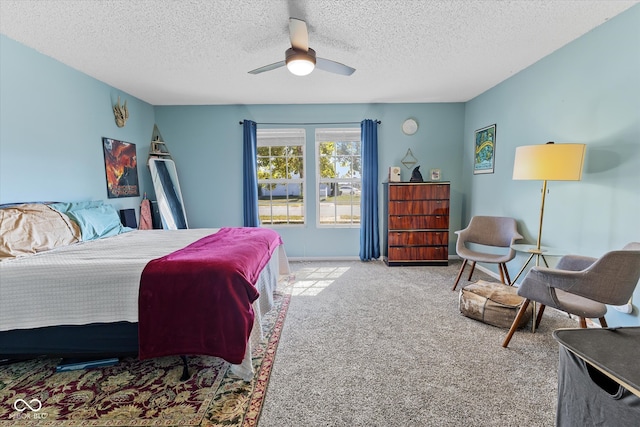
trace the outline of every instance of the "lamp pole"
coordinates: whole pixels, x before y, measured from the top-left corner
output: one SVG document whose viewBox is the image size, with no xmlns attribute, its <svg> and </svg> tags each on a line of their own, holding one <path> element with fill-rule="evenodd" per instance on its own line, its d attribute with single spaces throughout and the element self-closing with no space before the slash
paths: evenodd
<svg viewBox="0 0 640 427">
<path fill-rule="evenodd" d="M 539 230 L 537 240 L 536 250 L 538 254 L 541 254 L 541 240 L 543 221 L 544 210 L 545 202 L 545 198 L 547 190 L 547 180 L 543 180 L 541 203 L 539 223 Z"/>
</svg>

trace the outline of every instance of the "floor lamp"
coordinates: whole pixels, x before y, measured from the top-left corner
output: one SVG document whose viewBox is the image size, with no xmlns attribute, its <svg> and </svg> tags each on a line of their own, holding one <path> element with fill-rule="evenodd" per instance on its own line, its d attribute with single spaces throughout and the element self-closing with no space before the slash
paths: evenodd
<svg viewBox="0 0 640 427">
<path fill-rule="evenodd" d="M 544 144 L 517 147 L 514 161 L 513 180 L 539 180 L 543 181 L 538 233 L 536 247 L 529 250 L 530 256 L 513 282 L 517 280 L 532 259 L 536 255 L 536 265 L 539 265 L 540 256 L 546 264 L 541 246 L 541 241 L 545 200 L 547 189 L 547 181 L 579 181 L 581 178 L 586 145 L 567 143 L 556 144 L 552 142 Z"/>
</svg>

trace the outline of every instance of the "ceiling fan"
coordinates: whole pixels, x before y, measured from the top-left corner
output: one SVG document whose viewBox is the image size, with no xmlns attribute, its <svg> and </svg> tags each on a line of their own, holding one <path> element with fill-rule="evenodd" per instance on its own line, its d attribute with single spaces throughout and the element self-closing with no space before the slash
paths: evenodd
<svg viewBox="0 0 640 427">
<path fill-rule="evenodd" d="M 285 53 L 285 60 L 268 65 L 249 71 L 250 74 L 257 74 L 279 68 L 286 65 L 290 72 L 295 75 L 302 76 L 310 74 L 315 67 L 328 72 L 349 76 L 355 72 L 355 69 L 346 65 L 327 59 L 316 57 L 316 53 L 313 49 L 309 48 L 308 41 L 308 34 L 306 21 L 295 18 L 289 18 L 289 29 L 291 44 L 291 48 L 287 49 Z"/>
</svg>

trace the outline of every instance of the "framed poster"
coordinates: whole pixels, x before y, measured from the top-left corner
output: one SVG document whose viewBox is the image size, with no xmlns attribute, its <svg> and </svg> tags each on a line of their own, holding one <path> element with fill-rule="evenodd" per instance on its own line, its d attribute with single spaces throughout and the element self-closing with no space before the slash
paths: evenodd
<svg viewBox="0 0 640 427">
<path fill-rule="evenodd" d="M 139 196 L 139 189 L 137 169 L 137 157 L 135 144 L 102 137 L 108 198 L 115 198 Z"/>
<path fill-rule="evenodd" d="M 474 174 L 485 174 L 494 173 L 495 148 L 496 136 L 496 124 L 494 124 L 475 131 L 474 152 Z"/>
</svg>

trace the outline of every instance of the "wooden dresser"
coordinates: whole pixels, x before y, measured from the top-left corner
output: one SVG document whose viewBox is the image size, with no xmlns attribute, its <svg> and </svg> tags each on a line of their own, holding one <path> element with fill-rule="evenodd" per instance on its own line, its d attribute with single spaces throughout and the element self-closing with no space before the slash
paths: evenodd
<svg viewBox="0 0 640 427">
<path fill-rule="evenodd" d="M 425 182 L 423 183 L 384 183 L 385 203 L 385 218 L 383 255 L 385 263 L 390 266 L 429 265 L 448 266 L 449 214 L 450 182 Z"/>
</svg>

